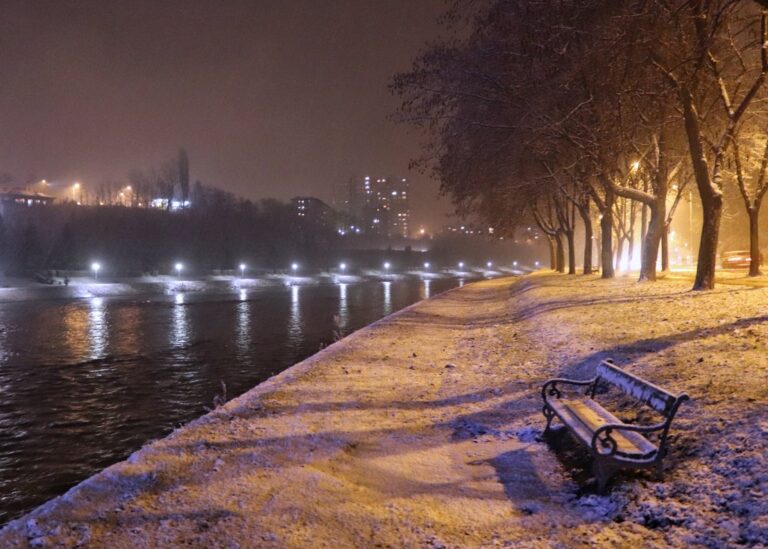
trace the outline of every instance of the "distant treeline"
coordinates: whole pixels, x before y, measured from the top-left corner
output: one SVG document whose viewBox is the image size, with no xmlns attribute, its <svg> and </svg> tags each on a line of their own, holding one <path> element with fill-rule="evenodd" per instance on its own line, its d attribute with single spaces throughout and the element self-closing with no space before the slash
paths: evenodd
<svg viewBox="0 0 768 549">
<path fill-rule="evenodd" d="M 255 202 L 239 199 L 223 191 L 206 188 L 192 208 L 174 212 L 151 209 L 114 206 L 78 206 L 72 203 L 32 207 L 4 205 L 0 222 L 0 269 L 7 274 L 28 274 L 47 269 L 86 270 L 94 260 L 103 263 L 105 271 L 125 273 L 169 272 L 176 261 L 183 261 L 186 272 L 207 272 L 218 269 L 234 269 L 243 261 L 255 268 L 273 269 L 284 268 L 299 256 L 306 262 L 322 266 L 330 250 L 337 247 L 338 236 L 332 227 L 301 225 L 290 205 L 271 199 Z"/>
</svg>

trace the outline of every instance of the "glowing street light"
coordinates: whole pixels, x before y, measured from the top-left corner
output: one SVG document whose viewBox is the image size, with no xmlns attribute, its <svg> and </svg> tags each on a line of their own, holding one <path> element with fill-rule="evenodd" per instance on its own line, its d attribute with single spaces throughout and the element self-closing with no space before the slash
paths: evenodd
<svg viewBox="0 0 768 549">
<path fill-rule="evenodd" d="M 540 265 L 540 262 L 539 261 L 535 261 L 534 265 L 537 267 L 541 266 Z"/>
<path fill-rule="evenodd" d="M 99 262 L 94 262 L 91 264 L 91 268 L 94 273 L 94 279 L 97 280 L 98 278 L 98 273 L 101 268 L 101 266 Z"/>
<path fill-rule="evenodd" d="M 82 185 L 78 182 L 73 183 L 72 192 L 73 201 L 80 203 L 77 199 L 77 194 L 78 194 Z"/>
<path fill-rule="evenodd" d="M 243 278 L 246 267 L 247 266 L 243 263 L 242 262 L 239 266 L 241 279 L 242 278 Z"/>
<path fill-rule="evenodd" d="M 461 269 L 465 268 L 464 267 L 464 263 L 465 262 L 461 261 L 458 263 L 458 267 Z"/>
<path fill-rule="evenodd" d="M 298 264 L 294 262 L 294 263 L 291 264 L 291 268 L 293 272 L 296 272 L 298 270 L 299 266 Z"/>
<path fill-rule="evenodd" d="M 487 267 L 490 269 L 493 265 L 494 264 L 490 261 L 487 262 Z"/>
<path fill-rule="evenodd" d="M 430 264 L 429 262 L 425 262 L 424 265 L 424 269 L 428 269 L 427 270 L 430 268 Z"/>
<path fill-rule="evenodd" d="M 343 262 L 339 264 L 339 268 L 341 271 L 345 271 L 347 267 L 346 263 Z"/>
<path fill-rule="evenodd" d="M 388 262 L 385 262 L 383 265 L 385 270 L 389 271 L 391 266 L 392 265 Z"/>
<path fill-rule="evenodd" d="M 181 271 L 182 271 L 184 267 L 182 263 L 178 262 L 175 265 L 175 269 L 177 273 L 177 278 L 180 278 Z"/>
</svg>

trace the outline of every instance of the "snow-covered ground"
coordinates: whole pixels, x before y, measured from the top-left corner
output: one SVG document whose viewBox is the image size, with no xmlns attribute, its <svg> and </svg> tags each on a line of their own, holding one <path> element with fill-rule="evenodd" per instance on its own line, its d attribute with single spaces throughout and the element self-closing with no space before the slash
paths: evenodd
<svg viewBox="0 0 768 549">
<path fill-rule="evenodd" d="M 370 547 L 710 546 L 760 545 L 768 541 L 768 354 L 768 289 L 729 286 L 705 293 L 690 292 L 688 280 L 638 284 L 627 277 L 605 282 L 596 277 L 535 274 L 519 280 L 497 279 L 472 284 L 417 304 L 357 332 L 164 439 L 151 444 L 0 531 L 0 547 L 39 546 Z M 552 376 L 591 377 L 598 361 L 607 357 L 670 390 L 690 393 L 673 426 L 665 482 L 657 482 L 643 472 L 618 474 L 608 496 L 594 495 L 585 454 L 561 433 L 538 442 L 543 424 L 539 391 L 544 380 Z"/>
</svg>

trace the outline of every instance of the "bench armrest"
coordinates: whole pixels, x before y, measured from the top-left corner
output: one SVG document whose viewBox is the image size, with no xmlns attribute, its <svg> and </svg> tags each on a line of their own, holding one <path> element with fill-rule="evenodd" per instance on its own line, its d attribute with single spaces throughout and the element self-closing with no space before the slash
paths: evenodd
<svg viewBox="0 0 768 549">
<path fill-rule="evenodd" d="M 617 444 L 615 440 L 611 435 L 612 430 L 618 430 L 631 431 L 641 433 L 648 433 L 665 430 L 669 424 L 669 420 L 663 422 L 651 425 L 635 425 L 619 423 L 601 425 L 593 434 L 591 442 L 591 447 L 594 452 L 601 455 L 609 456 L 615 453 L 617 449 Z"/>
<path fill-rule="evenodd" d="M 588 380 L 577 380 L 562 378 L 554 378 L 547 381 L 542 388 L 542 397 L 545 403 L 547 400 L 547 396 L 553 396 L 557 398 L 561 396 L 560 392 L 557 388 L 557 384 L 561 384 L 579 386 L 589 386 L 594 385 L 598 378 L 596 377 Z"/>
</svg>

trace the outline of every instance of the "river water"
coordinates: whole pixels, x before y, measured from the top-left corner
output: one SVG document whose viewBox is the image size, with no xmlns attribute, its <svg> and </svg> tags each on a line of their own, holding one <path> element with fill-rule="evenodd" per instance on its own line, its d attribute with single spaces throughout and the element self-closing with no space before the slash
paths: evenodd
<svg viewBox="0 0 768 549">
<path fill-rule="evenodd" d="M 168 434 L 174 427 L 203 414 L 226 384 L 227 398 L 233 398 L 337 339 L 407 305 L 464 283 L 463 279 L 411 277 L 388 281 L 361 279 L 347 283 L 277 283 L 243 288 L 234 283 L 209 284 L 196 291 L 172 291 L 143 295 L 28 300 L 0 304 L 0 525 L 66 490 L 71 486 L 135 451 L 148 441 Z"/>
</svg>

